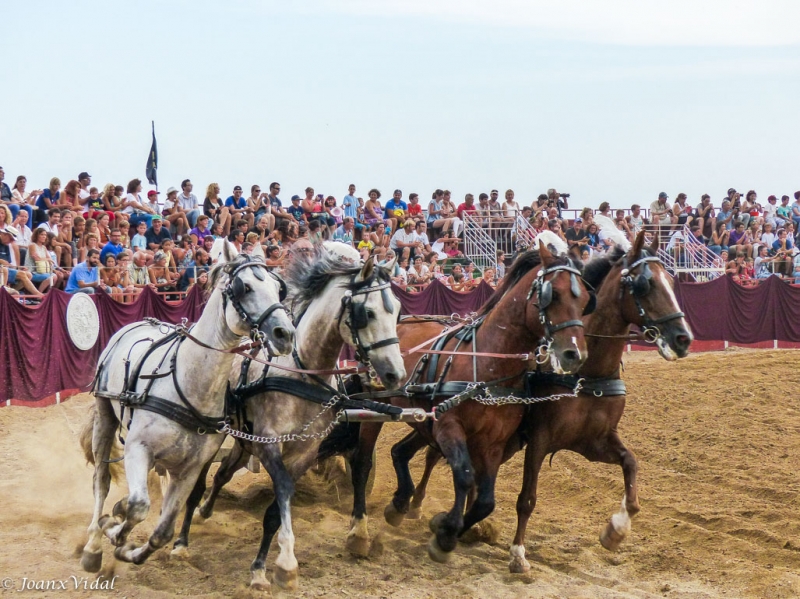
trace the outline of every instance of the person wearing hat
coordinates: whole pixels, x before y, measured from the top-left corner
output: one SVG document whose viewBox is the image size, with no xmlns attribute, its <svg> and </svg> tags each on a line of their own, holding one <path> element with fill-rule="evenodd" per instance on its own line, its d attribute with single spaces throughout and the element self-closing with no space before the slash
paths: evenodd
<svg viewBox="0 0 800 599">
<path fill-rule="evenodd" d="M 168 222 L 170 227 L 174 227 L 178 240 L 187 234 L 190 229 L 188 217 L 184 210 L 178 197 L 178 190 L 174 187 L 168 187 L 166 194 L 166 199 L 163 214 L 164 218 Z"/>
<path fill-rule="evenodd" d="M 565 236 L 570 249 L 570 252 L 574 257 L 579 258 L 583 250 L 589 246 L 586 242 L 587 234 L 583 227 L 583 219 L 579 217 L 576 217 L 573 222 L 572 226 L 565 232 Z"/>
<path fill-rule="evenodd" d="M 297 223 L 303 223 L 307 222 L 306 218 L 305 213 L 301 205 L 301 197 L 298 195 L 293 195 L 291 199 L 291 204 L 286 210 L 288 214 L 292 216 Z"/>
<path fill-rule="evenodd" d="M 254 210 L 248 205 L 247 201 L 243 196 L 243 190 L 240 185 L 236 185 L 233 189 L 233 194 L 226 199 L 225 204 L 233 216 L 234 222 L 241 220 L 246 220 L 248 229 L 253 227 L 254 223 Z"/>
<path fill-rule="evenodd" d="M 17 289 L 22 288 L 28 295 L 32 295 L 40 298 L 44 294 L 32 283 L 32 275 L 28 270 L 23 267 L 19 267 L 19 250 L 15 243 L 19 235 L 18 230 L 12 226 L 8 225 L 0 230 L 0 267 L 2 267 L 2 285 Z"/>
<path fill-rule="evenodd" d="M 650 208 L 651 223 L 664 226 L 673 224 L 674 220 L 672 212 L 672 207 L 668 202 L 668 196 L 666 192 L 660 192 L 657 200 L 651 203 Z"/>
<path fill-rule="evenodd" d="M 163 222 L 160 215 L 154 215 L 153 218 L 151 227 L 146 232 L 145 236 L 147 244 L 147 248 L 151 251 L 155 252 L 159 250 L 163 241 L 169 239 L 171 241 L 172 237 L 167 227 L 163 227 Z"/>
<path fill-rule="evenodd" d="M 390 241 L 390 248 L 395 251 L 400 260 L 404 258 L 409 259 L 413 258 L 417 244 L 417 239 L 414 231 L 415 221 L 408 219 L 403 223 L 401 228 L 395 232 Z"/>
</svg>

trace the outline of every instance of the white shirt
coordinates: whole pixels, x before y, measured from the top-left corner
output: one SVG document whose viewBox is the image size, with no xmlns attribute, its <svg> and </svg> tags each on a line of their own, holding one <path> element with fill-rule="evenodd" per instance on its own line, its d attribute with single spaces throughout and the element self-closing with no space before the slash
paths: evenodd
<svg viewBox="0 0 800 599">
<path fill-rule="evenodd" d="M 190 193 L 188 197 L 183 194 L 185 193 L 179 193 L 178 196 L 179 203 L 182 209 L 187 212 L 197 209 L 199 209 L 199 205 L 198 198 L 194 194 Z"/>
<path fill-rule="evenodd" d="M 771 249 L 773 244 L 777 239 L 776 234 L 771 232 L 769 233 L 762 233 L 760 241 L 765 244 Z"/>
<path fill-rule="evenodd" d="M 138 194 L 128 193 L 126 196 L 126 202 L 136 202 L 140 205 L 143 205 L 144 203 L 141 198 Z M 129 214 L 133 214 L 136 209 L 129 205 L 128 205 L 123 209 L 123 213 Z"/>
<path fill-rule="evenodd" d="M 47 231 L 52 233 L 57 236 L 58 234 L 58 225 L 56 224 L 51 226 L 48 221 L 44 223 L 40 224 L 39 227 Z"/>
<path fill-rule="evenodd" d="M 772 204 L 771 202 L 767 202 L 767 203 L 763 208 L 764 215 L 765 219 L 770 219 L 770 220 L 775 218 L 777 214 L 777 204 Z"/>
<path fill-rule="evenodd" d="M 392 237 L 390 243 L 390 247 L 395 250 L 402 249 L 397 246 L 397 241 L 407 244 L 416 243 L 416 234 L 413 230 L 407 234 L 404 228 L 398 230 Z"/>
<path fill-rule="evenodd" d="M 17 237 L 16 242 L 19 247 L 28 248 L 32 240 L 32 230 L 26 225 L 22 226 L 18 225 L 13 226 L 19 231 L 19 235 Z"/>
</svg>

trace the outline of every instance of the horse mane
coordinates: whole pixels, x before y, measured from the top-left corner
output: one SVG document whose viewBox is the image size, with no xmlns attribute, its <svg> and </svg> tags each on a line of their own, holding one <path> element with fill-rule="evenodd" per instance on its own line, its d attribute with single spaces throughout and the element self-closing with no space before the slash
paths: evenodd
<svg viewBox="0 0 800 599">
<path fill-rule="evenodd" d="M 526 251 L 518 256 L 506 274 L 501 280 L 494 293 L 478 311 L 478 316 L 484 316 L 490 312 L 500 301 L 507 292 L 519 283 L 520 280 L 532 270 L 541 264 L 541 258 L 537 249 L 532 249 Z M 553 256 L 553 266 L 560 265 L 568 265 L 570 258 L 567 256 Z M 573 264 L 580 268 L 581 264 L 579 260 L 572 259 Z"/>
<path fill-rule="evenodd" d="M 376 265 L 372 276 L 363 281 L 353 282 L 352 279 L 361 272 L 363 265 L 346 260 L 338 253 L 332 252 L 324 246 L 317 246 L 312 254 L 307 257 L 295 255 L 285 269 L 284 274 L 295 314 L 302 313 L 315 298 L 319 297 L 333 278 L 348 277 L 348 281 L 344 287 L 352 291 L 356 291 L 372 284 L 376 277 L 383 281 L 389 282 L 390 278 L 386 270 Z"/>
<path fill-rule="evenodd" d="M 246 254 L 239 254 L 232 260 L 228 262 L 219 263 L 213 266 L 210 270 L 206 289 L 209 293 L 213 291 L 223 276 L 237 267 L 248 262 L 255 261 L 263 261 L 255 257 L 251 257 Z"/>
</svg>

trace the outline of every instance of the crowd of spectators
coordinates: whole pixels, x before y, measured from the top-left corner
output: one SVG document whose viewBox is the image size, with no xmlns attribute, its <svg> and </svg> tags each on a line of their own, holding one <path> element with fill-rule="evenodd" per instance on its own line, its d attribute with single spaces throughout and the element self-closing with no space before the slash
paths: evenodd
<svg viewBox="0 0 800 599">
<path fill-rule="evenodd" d="M 179 188 L 169 187 L 162 202 L 156 189 L 143 194 L 142 181 L 133 178 L 126 186 L 107 184 L 100 190 L 86 171 L 62 187 L 59 178 L 52 178 L 47 188 L 28 190 L 26 177 L 20 175 L 10 188 L 0 167 L 0 284 L 13 293 L 22 293 L 33 303 L 51 288 L 61 288 L 70 293 L 106 291 L 119 301 L 133 301 L 145 287 L 164 293 L 179 293 L 206 282 L 211 261 L 209 252 L 216 238 L 226 237 L 242 252 L 253 252 L 260 245 L 270 268 L 281 269 L 290 258 L 292 249 L 331 240 L 355 247 L 364 258 L 373 255 L 385 263 L 397 258 L 393 281 L 409 291 L 419 291 L 437 279 L 455 291 L 469 291 L 484 281 L 493 287 L 505 272 L 506 256 L 499 252 L 496 269 L 479 270 L 462 254 L 465 219 L 491 233 L 516 230 L 511 226 L 520 216 L 531 225 L 515 240 L 518 251 L 526 248 L 536 234 L 547 229 L 565 240 L 576 257 L 586 259 L 613 246 L 613 238 L 593 221 L 598 213 L 610 218 L 630 241 L 645 225 L 658 225 L 669 238 L 668 249 L 679 263 L 689 243 L 706 245 L 725 265 L 726 271 L 743 284 L 773 275 L 800 280 L 800 259 L 795 248 L 800 227 L 800 191 L 794 198 L 770 196 L 763 207 L 752 190 L 743 196 L 731 188 L 717 210 L 707 194 L 693 208 L 681 192 L 672 204 L 664 191 L 645 211 L 640 205 L 614 210 L 604 201 L 596 211 L 586 207 L 572 219 L 565 218 L 569 195 L 551 189 L 526 206 L 518 204 L 513 190 L 507 190 L 501 203 L 498 190 L 479 194 L 477 203 L 470 193 L 457 206 L 448 190 L 436 189 L 424 206 L 416 192 L 406 196 L 398 188 L 383 205 L 380 190 L 370 189 L 365 199 L 356 195 L 356 186 L 351 184 L 341 201 L 310 188 L 284 202 L 279 182 L 272 182 L 267 190 L 252 184 L 248 197 L 238 184 L 224 200 L 218 183 L 208 184 L 201 202 L 190 179 L 183 180 Z M 688 237 L 683 233 L 685 225 L 693 232 Z"/>
</svg>

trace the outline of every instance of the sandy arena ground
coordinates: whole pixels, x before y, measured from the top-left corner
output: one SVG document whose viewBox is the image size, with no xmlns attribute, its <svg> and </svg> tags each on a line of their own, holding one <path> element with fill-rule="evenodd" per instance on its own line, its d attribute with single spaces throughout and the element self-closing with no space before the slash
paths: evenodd
<svg viewBox="0 0 800 599">
<path fill-rule="evenodd" d="M 309 474 L 299 484 L 293 513 L 301 577 L 298 597 L 435 597 L 439 599 L 475 597 L 678 598 L 747 597 L 776 599 L 800 596 L 800 407 L 798 351 L 733 351 L 695 355 L 670 365 L 653 354 L 627 356 L 625 378 L 630 390 L 627 412 L 620 426 L 623 437 L 639 458 L 641 513 L 633 520 L 633 532 L 616 554 L 603 550 L 597 536 L 618 505 L 623 492 L 621 472 L 617 467 L 588 463 L 576 454 L 559 453 L 542 474 L 538 506 L 529 526 L 528 555 L 533 569 L 526 575 L 512 575 L 507 571 L 508 549 L 515 522 L 515 501 L 521 479 L 521 453 L 502 469 L 498 483 L 498 507 L 491 520 L 501 533 L 496 544 L 460 545 L 448 565 L 434 564 L 426 555 L 427 518 L 450 505 L 453 489 L 446 468 L 438 467 L 429 491 L 424 520 L 407 521 L 397 530 L 383 523 L 382 511 L 394 487 L 387 447 L 406 433 L 403 425 L 393 425 L 379 447 L 378 476 L 369 503 L 374 554 L 369 560 L 354 560 L 342 549 L 352 501 L 344 480 Z M 83 544 L 91 510 L 91 469 L 85 464 L 76 439 L 91 399 L 84 395 L 46 409 L 0 408 L 0 578 L 12 579 L 2 596 L 90 596 L 91 591 L 15 592 L 22 579 L 65 579 L 83 576 L 75 549 Z M 263 511 L 272 493 L 267 475 L 246 473 L 235 478 L 221 497 L 212 520 L 195 524 L 189 558 L 178 561 L 162 550 L 141 567 L 115 563 L 108 543 L 104 563 L 118 576 L 113 591 L 94 594 L 126 598 L 199 597 L 264 597 L 247 587 L 249 565 L 258 549 Z M 158 497 L 147 521 L 135 530 L 131 539 L 141 543 L 152 529 L 158 510 Z M 107 509 L 124 493 L 120 487 L 114 487 Z M 418 479 L 423 464 L 417 458 L 414 471 Z"/>
</svg>

